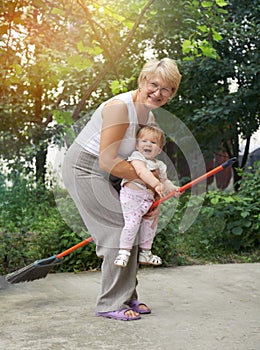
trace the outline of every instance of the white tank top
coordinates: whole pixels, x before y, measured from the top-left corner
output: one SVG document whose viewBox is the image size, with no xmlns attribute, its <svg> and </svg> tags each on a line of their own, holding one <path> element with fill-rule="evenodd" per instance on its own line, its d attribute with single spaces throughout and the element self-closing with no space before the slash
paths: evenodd
<svg viewBox="0 0 260 350">
<path fill-rule="evenodd" d="M 124 102 L 127 106 L 128 111 L 129 125 L 126 131 L 125 137 L 121 142 L 119 150 L 118 155 L 124 159 L 125 159 L 134 151 L 136 143 L 136 134 L 139 128 L 138 122 L 138 118 L 135 109 L 131 91 L 129 92 L 123 93 L 115 96 L 109 100 L 101 104 L 96 110 L 93 114 L 89 122 L 85 126 L 77 137 L 74 141 L 80 145 L 90 153 L 98 156 L 100 149 L 100 137 L 102 125 L 102 111 L 105 105 L 109 102 L 116 99 Z M 152 114 L 151 112 L 148 119 L 149 124 L 152 120 Z"/>
</svg>

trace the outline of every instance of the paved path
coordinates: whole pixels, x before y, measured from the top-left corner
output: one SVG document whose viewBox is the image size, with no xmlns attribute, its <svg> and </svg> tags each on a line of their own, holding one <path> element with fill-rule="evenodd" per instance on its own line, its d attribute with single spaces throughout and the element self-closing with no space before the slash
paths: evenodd
<svg viewBox="0 0 260 350">
<path fill-rule="evenodd" d="M 138 288 L 140 299 L 152 307 L 152 315 L 143 315 L 141 320 L 131 322 L 115 321 L 94 316 L 95 300 L 100 287 L 100 272 L 89 272 L 77 274 L 49 274 L 45 279 L 12 285 L 0 288 L 0 350 L 7 350 L 124 350 L 239 350 L 260 350 L 260 264 L 235 264 L 231 265 L 213 265 L 167 268 L 147 268 L 139 271 L 139 284 Z"/>
</svg>

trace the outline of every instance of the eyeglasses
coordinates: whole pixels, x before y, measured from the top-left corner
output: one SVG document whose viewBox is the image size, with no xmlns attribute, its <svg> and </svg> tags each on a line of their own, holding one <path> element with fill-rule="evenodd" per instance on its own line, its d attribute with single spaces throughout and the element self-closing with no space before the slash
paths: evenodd
<svg viewBox="0 0 260 350">
<path fill-rule="evenodd" d="M 153 82 L 147 82 L 147 88 L 150 92 L 154 92 L 158 90 L 159 90 L 161 95 L 165 97 L 170 97 L 173 93 L 173 89 L 164 88 L 164 87 L 162 88 L 157 84 Z"/>
</svg>

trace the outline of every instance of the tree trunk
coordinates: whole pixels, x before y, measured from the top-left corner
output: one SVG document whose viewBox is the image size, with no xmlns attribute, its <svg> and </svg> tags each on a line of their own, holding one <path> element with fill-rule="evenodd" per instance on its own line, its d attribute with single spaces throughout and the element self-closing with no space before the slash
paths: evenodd
<svg viewBox="0 0 260 350">
<path fill-rule="evenodd" d="M 40 183 L 43 184 L 45 183 L 46 171 L 46 167 L 47 151 L 47 147 L 45 143 L 43 143 L 43 144 L 39 146 L 39 149 L 36 155 L 36 183 Z"/>
</svg>

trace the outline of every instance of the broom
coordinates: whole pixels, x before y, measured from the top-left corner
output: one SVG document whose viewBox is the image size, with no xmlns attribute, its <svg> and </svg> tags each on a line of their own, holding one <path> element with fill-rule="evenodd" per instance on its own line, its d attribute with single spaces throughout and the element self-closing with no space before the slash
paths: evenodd
<svg viewBox="0 0 260 350">
<path fill-rule="evenodd" d="M 212 176 L 226 168 L 230 166 L 235 162 L 237 161 L 237 158 L 235 157 L 233 158 L 232 158 L 220 165 L 208 172 L 199 177 L 184 185 L 178 189 L 178 193 L 182 193 L 193 186 L 202 181 Z M 176 191 L 175 190 L 171 192 L 168 195 L 161 198 L 155 201 L 152 205 L 150 209 L 154 208 L 155 207 L 172 197 L 176 194 Z"/>
<path fill-rule="evenodd" d="M 63 258 L 72 252 L 84 246 L 94 240 L 90 237 L 75 245 L 61 253 L 50 257 L 45 259 L 37 260 L 33 263 L 10 274 L 6 276 L 6 281 L 12 284 L 28 281 L 32 281 L 38 279 L 45 278 L 55 265 L 62 263 Z M 198 183 L 232 165 L 237 159 L 232 157 L 231 159 L 222 164 L 201 176 L 179 188 L 178 192 L 181 193 L 190 188 L 194 185 Z M 172 197 L 176 194 L 176 191 L 172 191 L 171 193 L 164 197 L 155 201 L 150 208 L 153 208 Z"/>
<path fill-rule="evenodd" d="M 48 258 L 37 260 L 33 263 L 10 274 L 6 276 L 6 281 L 7 281 L 13 284 L 28 281 L 32 281 L 38 279 L 45 278 L 52 269 L 54 265 L 61 264 L 64 257 L 74 251 L 84 246 L 94 239 L 90 237 L 77 244 L 57 255 L 54 255 Z"/>
</svg>

